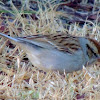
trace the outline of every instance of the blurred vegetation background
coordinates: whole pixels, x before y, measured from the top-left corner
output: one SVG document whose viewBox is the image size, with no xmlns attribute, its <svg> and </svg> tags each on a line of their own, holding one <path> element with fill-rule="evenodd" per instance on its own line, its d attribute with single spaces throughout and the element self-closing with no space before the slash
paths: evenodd
<svg viewBox="0 0 100 100">
<path fill-rule="evenodd" d="M 48 72 L 48 73 L 41 70 L 39 70 L 31 64 L 26 55 L 21 49 L 9 41 L 4 39 L 0 37 L 0 99 L 3 100 L 44 100 L 52 100 L 99 100 L 100 98 L 100 63 L 98 62 L 91 66 L 87 68 L 85 68 L 81 71 L 79 71 L 71 73 L 65 73 L 62 75 L 59 74 L 59 72 Z M 100 41 L 100 0 L 0 0 L 0 32 L 9 35 L 13 37 L 20 36 L 24 36 L 38 34 L 52 34 L 67 33 L 77 36 L 84 36 L 93 38 L 99 41 Z"/>
</svg>

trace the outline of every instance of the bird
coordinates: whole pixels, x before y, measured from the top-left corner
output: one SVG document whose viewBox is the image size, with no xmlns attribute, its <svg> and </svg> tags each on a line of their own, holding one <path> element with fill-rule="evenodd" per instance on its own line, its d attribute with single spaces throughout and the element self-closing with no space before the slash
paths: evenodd
<svg viewBox="0 0 100 100">
<path fill-rule="evenodd" d="M 79 37 L 68 34 L 63 33 L 59 34 L 48 34 L 44 35 L 42 34 L 34 35 L 23 37 L 12 37 L 7 35 L 3 33 L 0 33 L 0 36 L 12 41 L 12 43 L 14 43 L 20 47 L 27 55 L 31 63 L 35 66 L 41 70 L 46 71 L 46 72 L 51 70 L 54 71 L 58 71 L 61 73 L 65 72 L 69 73 L 80 70 L 84 67 L 82 66 L 88 66 L 94 63 L 95 62 L 100 60 L 100 45 L 98 41 L 94 39 L 87 37 Z"/>
</svg>

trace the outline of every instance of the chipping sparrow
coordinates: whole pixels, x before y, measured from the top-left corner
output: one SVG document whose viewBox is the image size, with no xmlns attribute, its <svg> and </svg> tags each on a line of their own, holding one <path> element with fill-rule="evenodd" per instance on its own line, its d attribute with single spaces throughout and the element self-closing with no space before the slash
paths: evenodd
<svg viewBox="0 0 100 100">
<path fill-rule="evenodd" d="M 96 40 L 88 38 L 82 37 L 76 37 L 66 34 L 62 34 L 54 35 L 56 34 L 44 35 L 36 35 L 24 37 L 20 37 L 14 38 L 1 33 L 0 34 L 1 36 L 13 41 L 20 47 L 25 51 L 29 59 L 32 63 L 34 65 L 41 69 L 46 70 L 44 71 L 51 70 L 58 70 L 59 72 L 63 72 L 65 70 L 67 72 L 71 72 L 76 71 L 82 69 L 83 65 L 89 65 L 96 61 L 100 59 L 100 45 Z"/>
</svg>

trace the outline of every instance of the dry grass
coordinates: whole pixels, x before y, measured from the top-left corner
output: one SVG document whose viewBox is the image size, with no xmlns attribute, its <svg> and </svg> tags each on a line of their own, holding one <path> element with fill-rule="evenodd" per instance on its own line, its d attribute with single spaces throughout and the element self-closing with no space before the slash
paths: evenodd
<svg viewBox="0 0 100 100">
<path fill-rule="evenodd" d="M 100 98 L 100 63 L 97 63 L 87 68 L 84 67 L 83 70 L 77 72 L 69 73 L 65 73 L 62 75 L 59 74 L 59 72 L 43 72 L 32 66 L 30 62 L 25 60 L 23 62 L 23 58 L 26 58 L 25 53 L 21 49 L 16 46 L 15 45 L 10 47 L 8 45 L 9 43 L 10 42 L 1 37 L 0 42 L 0 99 L 5 100 L 30 100 L 34 99 L 35 100 L 37 99 L 42 100 L 42 99 L 49 100 L 78 100 L 76 99 L 83 100 L 99 100 Z M 100 27 L 97 22 L 95 23 L 89 22 L 83 25 L 85 26 L 81 27 L 79 25 L 75 24 L 70 25 L 66 24 L 66 26 L 69 26 L 69 30 L 63 27 L 63 25 L 59 17 L 62 13 L 54 11 L 53 8 L 54 6 L 50 4 L 50 9 L 46 8 L 47 10 L 43 11 L 41 8 L 41 4 L 39 2 L 39 11 L 35 13 L 38 16 L 39 20 L 32 20 L 32 19 L 29 14 L 29 18 L 23 18 L 19 12 L 17 8 L 12 4 L 12 8 L 15 13 L 13 13 L 14 16 L 12 21 L 8 20 L 7 16 L 5 20 L 1 20 L 0 23 L 6 21 L 7 25 L 4 31 L 2 32 L 4 33 L 9 32 L 7 33 L 11 35 L 9 36 L 24 36 L 36 34 L 40 34 L 38 33 L 44 34 L 57 33 L 57 31 L 63 32 L 66 33 L 66 31 L 76 36 L 85 36 L 89 33 L 89 37 L 96 38 L 94 39 L 100 40 Z M 92 23 L 93 26 L 89 25 Z M 8 12 L 12 13 L 11 11 Z"/>
</svg>

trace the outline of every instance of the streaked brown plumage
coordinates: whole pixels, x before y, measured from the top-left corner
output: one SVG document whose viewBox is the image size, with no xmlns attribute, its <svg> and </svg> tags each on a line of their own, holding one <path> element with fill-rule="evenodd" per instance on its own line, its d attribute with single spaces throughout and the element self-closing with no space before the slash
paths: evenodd
<svg viewBox="0 0 100 100">
<path fill-rule="evenodd" d="M 40 35 L 42 34 L 30 36 L 25 37 L 21 37 L 13 38 L 4 34 L 0 33 L 1 36 L 13 41 L 25 51 L 33 65 L 37 66 L 37 67 L 46 71 L 51 70 L 57 70 L 61 72 L 63 72 L 65 70 L 67 72 L 71 72 L 76 71 L 82 69 L 83 65 L 89 65 L 98 60 L 99 58 L 100 60 L 100 45 L 96 40 L 88 38 L 82 37 L 77 37 L 66 34 L 58 34 Z"/>
</svg>

